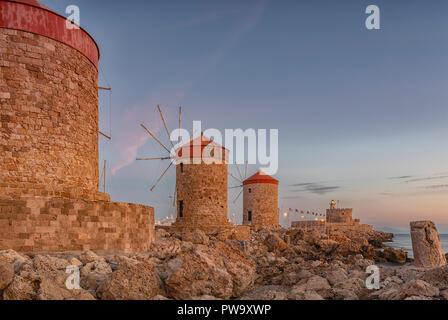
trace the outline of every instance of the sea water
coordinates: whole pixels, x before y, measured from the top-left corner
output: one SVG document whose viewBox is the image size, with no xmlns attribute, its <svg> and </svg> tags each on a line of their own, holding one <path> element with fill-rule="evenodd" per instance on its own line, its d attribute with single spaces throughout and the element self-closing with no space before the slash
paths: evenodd
<svg viewBox="0 0 448 320">
<path fill-rule="evenodd" d="M 394 237 L 393 242 L 388 243 L 384 243 L 387 245 L 395 249 L 401 249 L 405 250 L 410 258 L 413 258 L 413 252 L 411 238 L 410 234 L 394 234 Z M 445 253 L 447 253 L 448 251 L 448 234 L 440 234 L 440 239 Z"/>
</svg>

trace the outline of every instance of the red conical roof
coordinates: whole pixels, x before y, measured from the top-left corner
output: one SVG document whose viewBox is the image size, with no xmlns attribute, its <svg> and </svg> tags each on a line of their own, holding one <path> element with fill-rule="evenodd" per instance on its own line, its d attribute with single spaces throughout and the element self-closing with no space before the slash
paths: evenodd
<svg viewBox="0 0 448 320">
<path fill-rule="evenodd" d="M 278 185 L 279 183 L 279 181 L 266 174 L 261 171 L 258 172 L 243 182 L 243 185 L 255 184 L 262 183 L 273 184 Z"/>
<path fill-rule="evenodd" d="M 178 149 L 177 154 L 180 157 L 182 157 L 184 149 L 187 153 L 188 150 L 185 149 L 189 149 L 190 158 L 191 157 L 196 157 L 196 153 L 195 155 L 194 152 L 198 152 L 199 150 L 194 151 L 196 146 L 197 150 L 199 146 L 201 147 L 200 152 L 202 157 L 203 150 L 207 147 L 220 148 L 225 151 L 227 150 L 227 149 L 219 144 L 208 138 L 202 133 L 201 132 L 201 136 L 193 140 L 192 140 Z"/>
</svg>

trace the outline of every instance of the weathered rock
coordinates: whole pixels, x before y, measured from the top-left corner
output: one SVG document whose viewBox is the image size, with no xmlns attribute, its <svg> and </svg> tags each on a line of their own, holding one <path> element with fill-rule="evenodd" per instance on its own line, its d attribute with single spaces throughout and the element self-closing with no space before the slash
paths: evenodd
<svg viewBox="0 0 448 320">
<path fill-rule="evenodd" d="M 439 296 L 439 289 L 422 280 L 412 280 L 404 285 L 398 295 L 394 297 L 395 299 L 402 300 L 406 298 L 413 297 L 413 296 L 434 297 Z"/>
<path fill-rule="evenodd" d="M 350 279 L 337 283 L 334 287 L 334 289 L 338 289 L 351 291 L 352 292 L 359 297 L 361 297 L 366 293 L 367 289 L 365 283 L 366 282 L 359 278 L 348 278 Z"/>
<path fill-rule="evenodd" d="M 348 240 L 341 244 L 340 244 L 336 250 L 336 254 L 338 254 L 345 257 L 362 253 L 363 252 L 362 248 L 357 242 L 350 240 Z"/>
<path fill-rule="evenodd" d="M 91 273 L 94 272 L 100 274 L 108 274 L 112 272 L 112 270 L 109 264 L 103 259 L 101 260 L 97 260 L 93 262 L 88 263 L 83 267 L 81 268 L 80 273 L 81 271 L 81 276 L 86 276 Z"/>
<path fill-rule="evenodd" d="M 241 251 L 231 246 L 227 245 L 223 243 L 216 243 L 214 247 L 218 254 L 223 260 L 227 272 L 231 275 L 233 284 L 232 297 L 240 297 L 243 293 L 252 289 L 254 284 L 255 274 L 256 271 L 255 264 L 245 258 Z"/>
<path fill-rule="evenodd" d="M 345 289 L 341 289 L 335 288 L 337 289 L 332 289 L 332 298 L 335 300 L 349 300 L 347 301 L 359 300 L 359 298 L 353 291 Z"/>
<path fill-rule="evenodd" d="M 64 300 L 95 300 L 95 298 L 88 292 L 82 289 L 78 289 L 70 290 L 66 288 L 65 283 L 65 277 L 59 277 L 55 278 L 49 277 L 49 278 L 45 277 L 41 280 L 37 294 L 37 300 L 55 300 L 59 301 Z"/>
<path fill-rule="evenodd" d="M 325 276 L 329 283 L 334 286 L 336 284 L 344 281 L 348 279 L 348 277 L 347 273 L 343 268 L 339 267 L 327 273 Z"/>
<path fill-rule="evenodd" d="M 164 301 L 171 300 L 161 295 L 156 295 L 156 296 L 152 298 L 152 300 L 163 301 Z"/>
<path fill-rule="evenodd" d="M 394 263 L 402 264 L 406 263 L 407 259 L 407 254 L 404 250 L 400 249 L 394 249 L 390 247 L 385 247 L 382 253 L 382 256 L 388 261 Z"/>
<path fill-rule="evenodd" d="M 440 292 L 440 296 L 441 296 L 443 300 L 448 300 L 448 290 L 444 290 Z"/>
<path fill-rule="evenodd" d="M 443 251 L 438 232 L 434 223 L 430 221 L 419 221 L 415 222 L 411 222 L 411 233 L 414 256 L 414 264 L 419 267 L 431 268 L 443 266 L 447 264 L 447 260 Z"/>
<path fill-rule="evenodd" d="M 3 250 L 5 251 L 0 251 L 0 261 L 5 261 L 13 264 L 14 266 L 14 271 L 18 273 L 20 269 L 26 262 L 30 261 L 30 258 L 24 255 L 20 254 L 13 250 Z"/>
<path fill-rule="evenodd" d="M 168 238 L 170 235 L 170 233 L 166 231 L 166 230 L 162 228 L 157 228 L 156 226 L 156 230 L 155 235 L 157 240 L 163 238 Z"/>
<path fill-rule="evenodd" d="M 238 297 L 244 292 L 250 290 L 253 286 L 255 275 L 255 266 L 251 261 L 247 260 L 239 250 L 222 243 L 217 243 L 212 247 L 207 247 L 199 245 L 195 247 L 190 251 L 181 253 L 173 260 L 168 263 L 170 269 L 169 274 L 165 282 L 169 295 L 177 299 L 187 299 L 204 295 L 210 295 L 218 298 L 227 299 L 231 297 Z"/>
<path fill-rule="evenodd" d="M 442 290 L 448 289 L 448 265 L 438 268 L 432 269 L 425 272 L 420 276 L 420 279 Z"/>
<path fill-rule="evenodd" d="M 81 261 L 76 258 L 72 258 L 69 260 L 69 264 L 72 266 L 80 267 L 84 264 Z"/>
<path fill-rule="evenodd" d="M 253 290 L 244 294 L 240 299 L 241 300 L 288 300 L 287 291 L 284 286 L 268 285 L 266 286 L 262 286 L 254 288 Z"/>
<path fill-rule="evenodd" d="M 133 263 L 122 261 L 117 270 L 109 275 L 103 284 L 97 291 L 103 300 L 148 300 L 157 295 L 166 295 L 162 283 L 153 265 L 141 262 Z"/>
<path fill-rule="evenodd" d="M 419 301 L 426 300 L 433 300 L 429 297 L 423 296 L 410 296 L 412 297 L 408 297 L 403 300 L 412 300 L 410 301 L 415 300 Z"/>
<path fill-rule="evenodd" d="M 207 245 L 209 244 L 209 238 L 203 231 L 199 230 L 195 230 L 194 232 L 188 232 L 183 234 L 182 237 L 182 241 L 188 241 L 194 244 L 198 244 Z"/>
<path fill-rule="evenodd" d="M 288 299 L 291 300 L 324 300 L 323 297 L 313 290 L 311 290 L 307 289 L 306 285 L 299 285 L 291 288 L 291 289 L 288 293 Z"/>
<path fill-rule="evenodd" d="M 152 245 L 151 250 L 155 257 L 162 260 L 169 259 L 179 254 L 182 250 L 182 243 L 179 239 L 173 238 L 163 238 L 159 239 Z"/>
<path fill-rule="evenodd" d="M 13 264 L 10 263 L 5 261 L 0 260 L 0 291 L 4 290 L 13 280 L 14 276 L 14 268 Z"/>
<path fill-rule="evenodd" d="M 288 249 L 288 244 L 275 233 L 272 233 L 268 234 L 264 242 L 270 252 L 277 251 L 284 251 L 287 247 Z"/>
<path fill-rule="evenodd" d="M 81 277 L 81 287 L 89 291 L 92 295 L 97 296 L 97 291 L 104 283 L 107 279 L 107 276 L 112 273 L 112 269 L 108 263 L 103 259 L 99 259 L 92 262 L 88 263 L 83 267 L 82 267 L 80 271 Z"/>
<path fill-rule="evenodd" d="M 328 255 L 332 253 L 337 249 L 339 245 L 336 241 L 329 239 L 325 239 L 318 242 L 318 246 L 320 250 L 321 250 L 326 254 Z"/>
<path fill-rule="evenodd" d="M 320 292 L 324 290 L 330 289 L 331 287 L 327 280 L 327 279 L 324 278 L 319 276 L 311 276 L 307 281 L 305 287 L 307 291 L 314 291 L 319 293 Z"/>
<path fill-rule="evenodd" d="M 31 282 L 26 280 L 22 277 L 16 275 L 13 280 L 11 284 L 4 290 L 3 295 L 3 300 L 31 300 L 35 299 L 36 293 L 35 286 Z"/>
<path fill-rule="evenodd" d="M 231 275 L 227 272 L 223 260 L 217 257 L 211 249 L 199 245 L 194 251 L 190 252 L 182 253 L 168 263 L 170 270 L 170 274 L 165 281 L 168 294 L 176 299 L 191 299 L 192 297 L 204 295 L 212 295 L 220 298 L 227 299 L 232 296 L 233 288 L 233 283 Z"/>
<path fill-rule="evenodd" d="M 190 300 L 201 301 L 208 301 L 219 300 L 223 300 L 209 295 L 204 295 L 202 296 L 198 297 L 194 297 Z"/>
<path fill-rule="evenodd" d="M 105 260 L 94 252 L 89 250 L 89 251 L 84 252 L 80 255 L 78 259 L 84 264 L 90 263 L 95 261 L 98 260 Z"/>
</svg>

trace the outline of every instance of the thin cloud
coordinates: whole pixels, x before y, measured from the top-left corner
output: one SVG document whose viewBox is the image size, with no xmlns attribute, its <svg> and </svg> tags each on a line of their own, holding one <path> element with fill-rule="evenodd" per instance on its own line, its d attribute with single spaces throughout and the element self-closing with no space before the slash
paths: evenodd
<svg viewBox="0 0 448 320">
<path fill-rule="evenodd" d="M 301 184 L 296 184 L 290 185 L 293 187 L 303 187 L 313 185 L 315 185 L 315 183 L 299 183 Z"/>
<path fill-rule="evenodd" d="M 426 186 L 425 189 L 447 189 L 448 187 L 448 185 L 444 184 L 446 185 L 436 185 Z"/>
<path fill-rule="evenodd" d="M 426 181 L 437 180 L 445 179 L 448 178 L 448 175 L 443 175 L 445 176 L 437 176 L 418 178 L 405 181 L 405 183 L 410 183 Z"/>
<path fill-rule="evenodd" d="M 292 186 L 298 187 L 302 187 L 301 189 L 295 190 L 293 191 L 296 192 L 305 192 L 320 195 L 322 195 L 333 192 L 340 189 L 342 187 L 338 186 L 328 186 L 318 183 L 304 183 L 300 184 L 296 184 Z"/>
<path fill-rule="evenodd" d="M 404 175 L 406 176 L 390 177 L 387 179 L 391 180 L 400 180 L 414 178 L 414 176 L 408 175 Z"/>
<path fill-rule="evenodd" d="M 291 199 L 300 199 L 303 197 L 301 196 L 284 196 L 286 197 L 282 197 L 280 198 L 286 200 Z"/>
</svg>

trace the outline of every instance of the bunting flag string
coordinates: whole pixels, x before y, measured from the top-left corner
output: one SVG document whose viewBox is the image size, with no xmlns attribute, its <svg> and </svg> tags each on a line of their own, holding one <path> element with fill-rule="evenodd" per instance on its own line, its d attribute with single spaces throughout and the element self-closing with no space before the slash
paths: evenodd
<svg viewBox="0 0 448 320">
<path fill-rule="evenodd" d="M 284 216 L 289 218 L 293 218 L 297 217 L 300 220 L 306 221 L 309 220 L 319 220 L 324 221 L 326 218 L 326 214 L 307 210 L 308 211 L 297 209 L 299 208 L 288 208 L 287 211 Z"/>
</svg>

